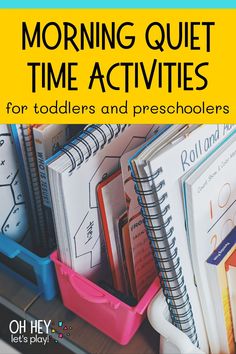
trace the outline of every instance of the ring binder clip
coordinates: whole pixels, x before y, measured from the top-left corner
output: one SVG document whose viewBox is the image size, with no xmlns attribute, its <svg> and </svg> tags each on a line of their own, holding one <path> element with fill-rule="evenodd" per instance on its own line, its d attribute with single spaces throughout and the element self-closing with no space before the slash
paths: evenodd
<svg viewBox="0 0 236 354">
<path fill-rule="evenodd" d="M 163 179 L 160 180 L 163 169 L 160 167 L 153 173 L 144 177 L 137 177 L 132 174 L 132 178 L 135 184 L 135 190 L 138 196 L 138 201 L 141 207 L 141 213 L 144 219 L 144 223 L 147 230 L 148 236 L 152 246 L 154 256 L 160 276 L 164 294 L 167 302 L 172 322 L 175 326 L 183 331 L 191 340 L 194 345 L 199 346 L 197 334 L 191 306 L 180 263 L 176 246 L 176 240 L 174 236 L 174 228 L 171 224 L 172 220 L 170 206 L 167 202 L 168 197 L 167 192 L 163 191 L 165 184 Z M 153 195 L 157 200 L 148 201 L 144 198 Z M 168 249 L 161 244 L 167 240 L 169 245 Z M 160 235 L 156 235 L 156 232 L 160 232 Z M 168 250 L 168 256 L 165 255 Z M 175 274 L 171 276 L 174 270 Z M 147 183 L 150 188 L 147 188 Z"/>
</svg>

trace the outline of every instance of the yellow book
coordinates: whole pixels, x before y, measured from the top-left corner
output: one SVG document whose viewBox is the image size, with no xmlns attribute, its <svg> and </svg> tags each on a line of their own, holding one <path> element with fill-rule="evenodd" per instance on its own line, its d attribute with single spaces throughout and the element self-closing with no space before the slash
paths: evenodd
<svg viewBox="0 0 236 354">
<path fill-rule="evenodd" d="M 228 353 L 233 354 L 235 353 L 235 342 L 231 309 L 230 304 L 230 297 L 227 279 L 227 264 L 232 254 L 236 253 L 236 229 L 234 229 L 221 243 L 218 247 L 206 261 L 206 266 L 208 279 L 211 293 L 209 295 L 213 302 L 214 313 L 209 313 L 208 316 L 214 316 L 215 320 L 215 330 L 219 337 L 220 348 L 219 349 L 219 353 L 224 354 Z"/>
</svg>

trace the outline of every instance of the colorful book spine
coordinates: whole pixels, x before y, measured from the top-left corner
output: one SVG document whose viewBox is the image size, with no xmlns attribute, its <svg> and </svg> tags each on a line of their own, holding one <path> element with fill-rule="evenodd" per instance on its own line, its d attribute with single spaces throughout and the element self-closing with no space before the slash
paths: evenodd
<svg viewBox="0 0 236 354">
<path fill-rule="evenodd" d="M 234 229 L 221 243 L 219 246 L 206 261 L 206 266 L 209 284 L 210 284 L 211 294 L 208 295 L 212 297 L 212 299 L 214 306 L 214 314 L 207 314 L 210 316 L 215 316 L 215 328 L 220 338 L 220 344 L 219 353 L 224 353 L 235 354 L 235 341 L 234 337 L 232 316 L 230 304 L 230 297 L 227 279 L 226 265 L 232 255 L 235 254 L 236 248 L 236 230 Z"/>
<path fill-rule="evenodd" d="M 33 194 L 33 203 L 36 209 L 36 215 L 38 224 L 39 232 L 39 244 L 43 243 L 43 247 L 46 247 L 47 242 L 46 235 L 46 226 L 44 217 L 44 213 L 40 188 L 39 177 L 36 159 L 34 143 L 33 134 L 33 125 L 21 125 L 24 146 L 26 157 L 27 168 L 28 168 L 30 178 L 30 182 Z"/>
<path fill-rule="evenodd" d="M 49 251 L 53 250 L 55 247 L 55 232 L 53 222 L 53 218 L 51 201 L 49 184 L 47 171 L 45 161 L 52 156 L 58 151 L 75 135 L 85 126 L 83 125 L 44 124 L 33 128 L 33 132 L 35 149 L 35 156 L 37 164 L 41 194 L 42 198 L 44 213 L 45 220 L 47 225 L 48 232 L 47 237 L 47 247 Z"/>
<path fill-rule="evenodd" d="M 30 169 L 33 168 L 32 159 L 32 147 L 28 146 L 30 143 L 26 135 L 31 131 L 32 125 L 27 134 L 26 130 L 28 126 L 24 126 L 24 132 L 23 129 L 23 125 L 19 124 L 12 124 L 11 127 L 12 134 L 16 149 L 23 178 L 25 195 L 27 200 L 27 204 L 30 217 L 30 228 L 34 237 L 32 241 L 36 248 L 40 247 L 40 231 L 39 222 L 37 214 L 37 210 L 36 201 L 38 199 L 35 195 L 36 190 L 33 189 L 33 185 L 36 186 L 35 179 L 37 168 L 31 172 Z M 27 145 L 27 152 L 26 149 L 26 144 Z"/>
<path fill-rule="evenodd" d="M 227 260 L 225 264 L 225 268 L 227 276 L 228 286 L 230 299 L 230 303 L 234 332 L 234 337 L 236 340 L 236 249 Z"/>
</svg>

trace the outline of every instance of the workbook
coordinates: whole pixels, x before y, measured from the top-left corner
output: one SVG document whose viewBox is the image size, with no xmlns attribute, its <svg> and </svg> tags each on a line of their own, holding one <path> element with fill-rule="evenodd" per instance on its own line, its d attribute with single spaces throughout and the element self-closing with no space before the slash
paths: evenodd
<svg viewBox="0 0 236 354">
<path fill-rule="evenodd" d="M 54 154 L 71 139 L 74 135 L 78 134 L 80 130 L 85 126 L 83 125 L 55 124 L 43 124 L 38 126 L 33 126 L 33 136 L 34 140 L 35 152 L 34 158 L 37 163 L 39 180 L 38 181 L 40 188 L 41 193 L 40 198 L 43 204 L 44 219 L 47 226 L 47 241 L 46 246 L 49 252 L 55 249 L 56 245 L 55 236 L 52 213 L 51 208 L 51 202 L 47 172 L 45 164 L 45 161 Z"/>
<path fill-rule="evenodd" d="M 173 324 L 187 334 L 193 343 L 207 353 L 208 349 L 208 343 L 201 306 L 196 288 L 186 234 L 181 182 L 181 177 L 226 138 L 234 130 L 234 126 L 211 124 L 213 125 L 188 125 L 176 126 L 172 136 L 167 137 L 168 131 L 156 139 L 151 140 L 138 151 L 130 161 L 130 165 L 138 196 L 148 235 L 151 242 L 155 260 L 162 280 L 162 284 Z"/>
<path fill-rule="evenodd" d="M 212 308 L 213 302 L 210 293 L 209 283 L 206 272 L 206 261 L 211 254 L 227 236 L 234 226 L 236 211 L 236 182 L 235 175 L 236 151 L 235 128 L 231 127 L 229 135 L 198 163 L 183 179 L 183 196 L 185 204 L 186 223 L 188 236 L 188 241 L 193 269 L 199 295 L 201 301 L 211 352 L 216 353 L 220 352 L 223 347 L 222 338 L 216 328 L 217 315 L 215 316 Z M 220 132 L 224 129 L 224 124 L 217 127 L 217 136 L 220 136 Z"/>
<path fill-rule="evenodd" d="M 128 161 L 145 142 L 154 136 L 161 135 L 165 130 L 169 128 L 168 126 L 150 125 L 150 129 L 144 139 L 136 142 L 138 147 L 124 154 L 121 158 L 121 166 L 123 181 L 123 186 L 125 195 L 127 211 L 129 234 L 132 255 L 132 259 L 134 271 L 135 295 L 134 295 L 137 299 L 141 298 L 148 288 L 153 280 L 157 275 L 157 271 L 149 241 L 143 220 L 140 206 L 138 202 L 134 186 Z"/>
<path fill-rule="evenodd" d="M 60 257 L 63 262 L 81 274 L 93 280 L 99 280 L 106 272 L 107 268 L 104 243 L 104 236 L 99 213 L 96 189 L 99 182 L 113 173 L 120 168 L 120 158 L 127 151 L 134 148 L 133 142 L 140 137 L 145 136 L 150 127 L 149 125 L 134 125 L 104 124 L 90 126 L 80 135 L 65 147 L 51 159 L 47 160 L 50 188 Z"/>
<path fill-rule="evenodd" d="M 25 239 L 29 226 L 29 222 L 26 207 L 22 183 L 22 180 L 19 169 L 19 165 L 9 126 L 1 123 L 0 128 L 0 202 L 0 233 L 12 239 L 25 245 L 30 241 Z"/>
<path fill-rule="evenodd" d="M 50 194 L 48 181 L 45 164 L 45 161 L 59 150 L 75 135 L 85 126 L 81 125 L 56 124 L 44 124 L 33 127 L 33 131 L 35 150 L 36 158 L 38 167 L 41 191 L 44 206 L 51 208 Z"/>
<path fill-rule="evenodd" d="M 232 264 L 232 256 L 235 258 L 236 248 L 236 229 L 233 229 L 229 235 L 225 238 L 207 260 L 205 264 L 208 283 L 210 291 L 207 296 L 211 299 L 212 309 L 211 313 L 207 312 L 207 316 L 212 316 L 215 320 L 214 330 L 219 338 L 220 346 L 218 349 L 217 353 L 234 354 L 235 352 L 235 342 L 232 315 L 230 300 L 229 290 L 227 278 L 227 274 L 230 264 Z"/>
</svg>

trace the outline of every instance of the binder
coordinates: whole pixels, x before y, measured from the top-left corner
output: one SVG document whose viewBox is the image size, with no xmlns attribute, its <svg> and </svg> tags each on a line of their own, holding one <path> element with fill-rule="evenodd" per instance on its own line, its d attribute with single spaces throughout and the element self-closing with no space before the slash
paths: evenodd
<svg viewBox="0 0 236 354">
<path fill-rule="evenodd" d="M 214 142 L 208 147 L 208 152 L 223 140 L 230 132 L 233 127 L 227 130 L 224 125 L 205 125 L 201 126 L 181 126 L 178 132 L 169 139 L 165 138 L 168 133 L 161 135 L 162 143 L 157 139 L 148 144 L 130 160 L 130 165 L 146 227 L 153 251 L 155 260 L 161 277 L 163 292 L 167 302 L 172 322 L 178 328 L 188 335 L 193 344 L 208 352 L 208 344 L 203 317 L 196 287 L 194 281 L 186 234 L 181 189 L 179 178 L 198 162 L 207 152 L 202 148 L 205 140 Z M 181 164 L 182 153 L 193 151 L 199 149 L 194 159 L 189 160 L 187 166 Z M 213 135 L 215 139 L 210 139 Z"/>
</svg>

